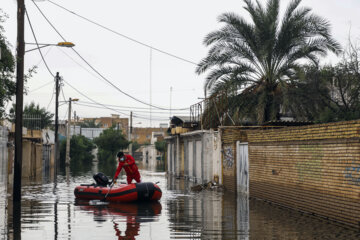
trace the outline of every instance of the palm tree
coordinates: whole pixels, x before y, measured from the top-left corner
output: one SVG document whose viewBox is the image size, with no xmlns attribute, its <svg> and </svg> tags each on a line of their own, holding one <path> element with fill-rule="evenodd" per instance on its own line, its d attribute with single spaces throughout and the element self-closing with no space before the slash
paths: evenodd
<svg viewBox="0 0 360 240">
<path fill-rule="evenodd" d="M 288 96 L 287 89 L 296 86 L 296 73 L 303 63 L 312 62 L 318 65 L 319 57 L 325 56 L 328 50 L 338 54 L 341 46 L 330 36 L 330 25 L 327 20 L 311 13 L 311 9 L 306 7 L 299 7 L 301 0 L 292 0 L 288 6 L 281 21 L 279 19 L 279 6 L 280 0 L 268 0 L 266 6 L 262 6 L 257 0 L 255 5 L 251 0 L 244 0 L 245 4 L 244 8 L 250 15 L 252 22 L 248 23 L 245 18 L 234 13 L 225 13 L 219 16 L 219 21 L 225 25 L 220 29 L 210 33 L 205 37 L 204 44 L 210 48 L 208 54 L 198 65 L 196 72 L 200 74 L 207 73 L 204 89 L 209 90 L 211 95 L 222 94 L 225 90 L 231 99 L 229 111 L 240 118 L 249 117 L 249 113 L 254 116 L 259 124 L 272 120 L 278 119 L 281 110 L 291 109 L 291 100 Z"/>
</svg>

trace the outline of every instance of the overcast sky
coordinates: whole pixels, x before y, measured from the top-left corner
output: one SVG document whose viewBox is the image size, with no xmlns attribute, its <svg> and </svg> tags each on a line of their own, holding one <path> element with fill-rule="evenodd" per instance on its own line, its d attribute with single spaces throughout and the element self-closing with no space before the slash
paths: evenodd
<svg viewBox="0 0 360 240">
<path fill-rule="evenodd" d="M 205 75 L 195 75 L 195 66 L 207 53 L 207 48 L 202 44 L 206 34 L 221 27 L 216 18 L 223 12 L 234 12 L 249 18 L 243 8 L 244 4 L 242 0 L 134 0 L 130 1 L 110 0 L 103 1 L 85 0 L 52 0 L 56 3 L 78 14 L 143 44 L 140 44 L 106 30 L 68 12 L 45 0 L 36 2 L 38 6 L 63 37 L 76 45 L 75 50 L 96 70 L 119 89 L 144 102 L 167 109 L 187 108 L 204 98 L 203 84 Z M 118 114 L 122 117 L 127 117 L 130 111 L 134 111 L 134 126 L 139 127 L 150 126 L 150 112 L 149 107 L 130 98 L 121 93 L 98 75 L 71 49 L 55 47 L 49 47 L 41 49 L 51 72 L 55 75 L 58 71 L 65 81 L 60 99 L 79 98 L 82 104 L 93 101 L 107 105 L 124 106 L 111 110 L 102 106 L 95 108 L 76 104 L 73 109 L 79 117 L 97 117 Z M 311 7 L 315 13 L 329 20 L 332 26 L 332 32 L 336 40 L 345 46 L 350 32 L 352 39 L 359 41 L 360 33 L 360 0 L 303 0 L 301 5 Z M 42 61 L 38 51 L 32 51 L 25 54 L 25 69 L 38 65 L 37 73 L 25 84 L 30 93 L 24 98 L 24 105 L 34 101 L 54 113 L 55 110 L 53 78 Z M 30 19 L 39 43 L 56 43 L 64 40 L 55 32 L 30 0 L 25 0 Z M 16 0 L 1 0 L 0 8 L 10 16 L 4 26 L 7 39 L 12 45 L 15 54 L 16 38 Z M 168 123 L 170 110 L 151 109 L 151 126 L 156 127 L 161 123 Z M 26 22 L 25 42 L 35 43 L 28 23 Z M 59 108 L 59 119 L 67 118 L 67 104 Z M 172 110 L 171 115 L 188 115 L 189 111 Z M 330 55 L 323 63 L 336 62 L 336 56 Z M 283 10 L 290 1 L 282 0 L 281 5 Z M 155 49 L 169 53 L 176 58 L 160 52 Z M 26 49 L 34 47 L 27 44 Z M 82 95 L 72 88 L 78 89 Z M 148 46 L 153 46 L 152 52 Z"/>
</svg>

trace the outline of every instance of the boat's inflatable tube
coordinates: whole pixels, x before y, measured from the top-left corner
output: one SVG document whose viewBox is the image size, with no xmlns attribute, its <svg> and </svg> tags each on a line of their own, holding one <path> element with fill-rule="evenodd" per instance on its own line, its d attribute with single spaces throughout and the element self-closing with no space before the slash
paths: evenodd
<svg viewBox="0 0 360 240">
<path fill-rule="evenodd" d="M 135 183 L 127 185 L 123 184 L 118 186 L 113 186 L 110 190 L 110 187 L 106 186 L 102 186 L 95 184 L 88 184 L 90 185 L 83 184 L 75 188 L 74 193 L 76 198 L 80 199 L 95 200 L 95 199 L 102 200 L 106 197 L 105 201 L 114 202 L 125 202 L 148 201 L 156 201 L 161 199 L 162 193 L 161 189 L 155 184 L 150 182 L 146 182 L 142 183 Z"/>
</svg>

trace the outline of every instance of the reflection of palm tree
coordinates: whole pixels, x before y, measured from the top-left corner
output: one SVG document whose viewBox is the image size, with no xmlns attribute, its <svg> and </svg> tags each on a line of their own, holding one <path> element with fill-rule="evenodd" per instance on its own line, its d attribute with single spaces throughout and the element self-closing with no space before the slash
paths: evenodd
<svg viewBox="0 0 360 240">
<path fill-rule="evenodd" d="M 198 74 L 208 72 L 205 84 L 205 89 L 210 90 L 212 95 L 226 95 L 230 105 L 224 107 L 223 112 L 217 114 L 216 118 L 221 118 L 228 114 L 228 109 L 232 109 L 232 114 L 240 119 L 249 116 L 261 123 L 278 118 L 281 104 L 289 106 L 291 99 L 286 96 L 287 90 L 295 85 L 296 73 L 301 66 L 298 60 L 309 60 L 318 64 L 318 56 L 325 55 L 328 49 L 336 53 L 340 51 L 340 45 L 330 36 L 329 23 L 324 19 L 311 13 L 310 8 L 297 8 L 302 0 L 292 0 L 288 6 L 283 19 L 279 21 L 279 0 L 268 0 L 266 8 L 262 6 L 258 1 L 256 6 L 251 0 L 245 0 L 245 10 L 251 15 L 252 23 L 246 22 L 245 18 L 233 13 L 226 13 L 219 16 L 219 21 L 225 24 L 223 28 L 207 35 L 204 42 L 207 46 L 211 46 L 208 55 L 199 64 L 196 70 Z M 212 107 L 211 112 L 215 112 Z M 216 102 L 216 99 L 210 102 Z M 255 112 L 254 116 L 250 115 Z"/>
</svg>

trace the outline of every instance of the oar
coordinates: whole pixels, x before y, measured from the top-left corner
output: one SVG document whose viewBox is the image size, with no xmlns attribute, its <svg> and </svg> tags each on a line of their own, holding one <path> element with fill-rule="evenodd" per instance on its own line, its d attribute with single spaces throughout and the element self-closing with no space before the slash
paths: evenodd
<svg viewBox="0 0 360 240">
<path fill-rule="evenodd" d="M 114 180 L 112 183 L 113 184 L 111 184 L 109 189 L 107 193 L 103 199 L 100 201 L 104 201 L 103 202 L 107 199 L 106 198 L 108 195 L 114 184 Z"/>
<path fill-rule="evenodd" d="M 111 183 L 113 184 L 111 184 L 109 189 L 104 198 L 100 200 L 98 199 L 94 200 L 90 200 L 89 203 L 89 205 L 107 205 L 110 203 L 105 201 L 108 195 L 114 184 L 114 182 Z"/>
</svg>

